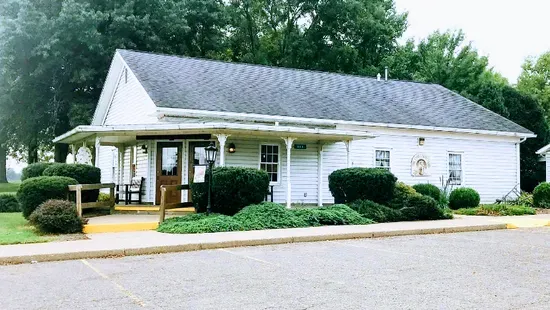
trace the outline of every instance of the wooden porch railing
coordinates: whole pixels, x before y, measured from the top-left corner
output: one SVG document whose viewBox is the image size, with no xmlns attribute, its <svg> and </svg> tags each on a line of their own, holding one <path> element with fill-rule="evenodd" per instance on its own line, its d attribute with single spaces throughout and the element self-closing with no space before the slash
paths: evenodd
<svg viewBox="0 0 550 310">
<path fill-rule="evenodd" d="M 170 203 L 167 202 L 168 197 L 168 193 L 175 191 L 189 190 L 190 188 L 189 184 L 184 184 L 180 185 L 160 185 L 161 195 L 161 203 L 159 211 L 159 223 L 162 223 L 165 219 L 165 214 L 166 210 L 172 209 L 192 206 L 193 204 L 189 202 L 185 203 L 180 202 Z"/>
<path fill-rule="evenodd" d="M 115 206 L 115 193 L 114 195 L 115 183 L 110 183 L 106 184 L 87 184 L 69 185 L 69 192 L 76 192 L 76 204 L 77 210 L 79 217 L 82 217 L 82 213 L 83 209 L 92 208 L 107 207 L 111 208 Z M 82 203 L 82 191 L 97 190 L 104 189 L 109 187 L 110 191 L 110 197 L 109 201 L 104 201 L 92 202 Z"/>
</svg>

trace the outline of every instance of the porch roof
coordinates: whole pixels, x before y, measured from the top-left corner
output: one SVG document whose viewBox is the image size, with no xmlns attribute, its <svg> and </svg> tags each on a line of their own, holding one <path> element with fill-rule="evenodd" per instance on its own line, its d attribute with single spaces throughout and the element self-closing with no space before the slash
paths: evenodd
<svg viewBox="0 0 550 310">
<path fill-rule="evenodd" d="M 335 141 L 365 139 L 375 137 L 373 134 L 363 131 L 331 129 L 325 128 L 312 128 L 293 126 L 286 126 L 258 124 L 216 123 L 197 123 L 189 124 L 171 123 L 169 124 L 137 124 L 131 125 L 97 126 L 91 125 L 79 126 L 64 134 L 55 138 L 54 143 L 74 144 L 94 139 L 100 136 L 102 142 L 115 144 L 135 141 L 138 136 L 162 136 L 180 134 L 229 134 L 238 135 L 287 137 L 288 136 L 298 139 L 311 139 L 329 141 Z"/>
</svg>

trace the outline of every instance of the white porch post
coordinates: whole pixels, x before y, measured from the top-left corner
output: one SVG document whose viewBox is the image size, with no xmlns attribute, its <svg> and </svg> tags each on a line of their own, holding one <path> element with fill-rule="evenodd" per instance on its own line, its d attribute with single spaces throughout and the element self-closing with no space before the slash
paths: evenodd
<svg viewBox="0 0 550 310">
<path fill-rule="evenodd" d="M 291 162 L 290 164 L 291 156 L 291 151 L 293 143 L 296 139 L 291 137 L 284 137 L 283 140 L 285 141 L 287 153 L 287 163 L 286 161 L 287 166 L 286 170 L 287 174 L 287 208 L 291 208 L 291 171 L 290 173 L 291 167 Z"/>
<path fill-rule="evenodd" d="M 100 137 L 96 137 L 95 140 L 95 160 L 94 165 L 95 167 L 99 167 L 100 148 Z"/>
<path fill-rule="evenodd" d="M 347 168 L 350 168 L 351 166 L 351 159 L 350 155 L 351 151 L 351 140 L 345 140 L 344 142 L 346 147 L 347 155 L 346 157 L 347 161 Z"/>
<path fill-rule="evenodd" d="M 118 183 L 121 187 L 124 183 L 124 158 L 125 150 L 124 146 L 118 146 L 118 162 L 119 160 L 118 169 Z"/>
<path fill-rule="evenodd" d="M 323 153 L 324 143 L 319 143 L 318 148 L 318 205 L 320 208 L 323 204 Z"/>
<path fill-rule="evenodd" d="M 219 153 L 219 163 L 221 167 L 224 167 L 225 165 L 225 147 L 227 139 L 230 135 L 224 134 L 216 134 L 215 136 L 217 137 L 219 144 L 220 148 Z"/>
</svg>

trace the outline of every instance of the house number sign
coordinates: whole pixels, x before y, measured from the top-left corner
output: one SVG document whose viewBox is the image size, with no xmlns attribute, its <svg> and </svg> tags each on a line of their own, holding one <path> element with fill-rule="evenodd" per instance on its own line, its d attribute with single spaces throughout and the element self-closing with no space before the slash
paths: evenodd
<svg viewBox="0 0 550 310">
<path fill-rule="evenodd" d="M 307 149 L 307 145 L 305 144 L 294 144 L 294 149 L 300 150 L 304 150 Z"/>
</svg>

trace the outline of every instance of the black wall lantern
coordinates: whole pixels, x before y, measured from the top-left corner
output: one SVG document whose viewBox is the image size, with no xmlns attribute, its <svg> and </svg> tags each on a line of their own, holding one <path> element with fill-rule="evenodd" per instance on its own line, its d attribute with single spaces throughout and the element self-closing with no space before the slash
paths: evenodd
<svg viewBox="0 0 550 310">
<path fill-rule="evenodd" d="M 210 145 L 205 148 L 206 161 L 207 161 L 209 167 L 208 198 L 207 213 L 210 214 L 211 212 L 211 202 L 212 180 L 212 169 L 217 157 L 217 151 L 218 151 L 213 141 L 212 143 L 211 141 Z"/>
<path fill-rule="evenodd" d="M 228 152 L 231 153 L 235 153 L 236 151 L 236 147 L 234 143 L 230 143 L 228 147 Z"/>
</svg>

